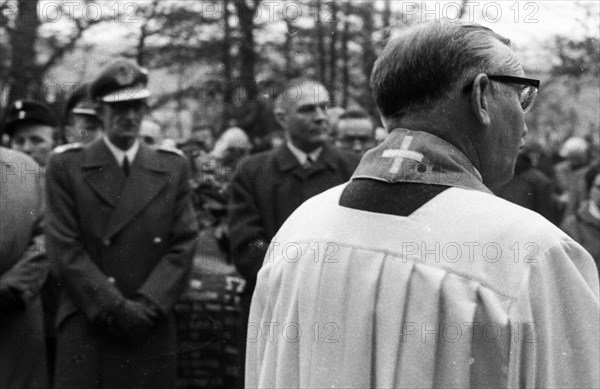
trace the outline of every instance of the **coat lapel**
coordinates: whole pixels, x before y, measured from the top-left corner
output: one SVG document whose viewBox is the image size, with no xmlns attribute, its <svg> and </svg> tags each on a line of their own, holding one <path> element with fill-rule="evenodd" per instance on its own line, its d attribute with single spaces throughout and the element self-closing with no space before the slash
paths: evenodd
<svg viewBox="0 0 600 389">
<path fill-rule="evenodd" d="M 283 172 L 291 171 L 293 175 L 301 179 L 307 175 L 311 175 L 326 169 L 336 170 L 337 164 L 337 159 L 336 155 L 328 144 L 324 144 L 321 154 L 313 166 L 309 170 L 305 170 L 300 164 L 294 155 L 286 145 L 282 145 L 276 152 L 275 156 L 279 169 Z"/>
<path fill-rule="evenodd" d="M 109 239 L 121 229 L 133 218 L 146 207 L 168 182 L 166 175 L 168 171 L 166 167 L 162 166 L 160 160 L 153 155 L 153 151 L 142 145 L 141 144 L 137 156 L 131 166 L 131 173 L 126 179 L 123 187 L 119 195 L 115 210 L 112 214 L 105 230 L 103 237 L 105 239 Z"/>
<path fill-rule="evenodd" d="M 300 164 L 294 155 L 284 143 L 276 152 L 275 157 L 279 169 L 283 172 L 291 172 L 295 177 L 301 178 L 304 169 Z"/>
<path fill-rule="evenodd" d="M 328 169 L 335 171 L 337 166 L 337 157 L 336 155 L 328 144 L 324 144 L 321 153 L 319 157 L 315 163 L 310 169 L 310 174 L 315 174 L 313 173 L 319 172 L 323 170 Z"/>
<path fill-rule="evenodd" d="M 109 204 L 114 207 L 117 201 L 118 196 L 124 181 L 124 176 L 114 157 L 101 138 L 93 143 L 85 150 L 82 165 L 82 174 L 85 181 L 99 197 Z"/>
</svg>

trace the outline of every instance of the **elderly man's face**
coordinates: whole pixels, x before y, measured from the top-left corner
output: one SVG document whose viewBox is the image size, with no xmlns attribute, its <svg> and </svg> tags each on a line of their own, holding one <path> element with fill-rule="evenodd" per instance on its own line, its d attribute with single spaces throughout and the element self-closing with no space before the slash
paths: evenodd
<svg viewBox="0 0 600 389">
<path fill-rule="evenodd" d="M 513 177 L 515 164 L 519 151 L 524 145 L 524 138 L 527 132 L 527 127 L 524 120 L 524 114 L 520 104 L 519 91 L 524 85 L 494 81 L 490 81 L 489 90 L 487 94 L 487 109 L 490 121 L 490 125 L 483 132 L 481 142 L 477 147 L 480 161 L 480 168 L 484 183 L 490 188 L 494 188 L 507 182 Z M 524 72 L 519 65 L 518 69 L 505 75 L 524 77 Z"/>
<path fill-rule="evenodd" d="M 287 107 L 280 116 L 280 122 L 284 128 L 293 144 L 300 149 L 306 152 L 312 152 L 327 141 L 329 125 L 328 118 L 326 110 L 329 103 L 329 96 L 327 91 L 322 84 L 315 83 L 306 83 L 298 85 L 296 89 L 292 88 L 283 98 L 287 100 L 284 105 Z"/>
<path fill-rule="evenodd" d="M 104 104 L 102 116 L 107 137 L 113 144 L 123 150 L 128 150 L 133 144 L 139 135 L 142 120 L 147 110 L 146 102 L 143 100 L 133 100 L 131 101 L 125 101 L 107 104 Z"/>
<path fill-rule="evenodd" d="M 368 118 L 348 118 L 339 120 L 337 127 L 337 135 L 336 146 L 343 150 L 349 151 L 361 156 L 370 148 L 374 146 L 374 137 L 373 126 L 371 122 Z"/>
<path fill-rule="evenodd" d="M 43 124 L 26 122 L 17 126 L 11 138 L 11 147 L 16 150 L 24 153 L 30 156 L 41 166 L 47 166 L 51 152 L 55 145 L 54 138 L 54 128 Z"/>
<path fill-rule="evenodd" d="M 507 89 L 510 89 L 509 93 L 504 93 L 502 97 L 505 101 L 496 120 L 498 125 L 494 138 L 497 151 L 497 158 L 493 158 L 492 168 L 497 171 L 499 181 L 508 182 L 514 174 L 514 168 L 519 151 L 524 145 L 524 138 L 527 133 L 527 127 L 524 120 L 524 116 L 519 104 L 517 86 L 502 86 Z"/>
</svg>

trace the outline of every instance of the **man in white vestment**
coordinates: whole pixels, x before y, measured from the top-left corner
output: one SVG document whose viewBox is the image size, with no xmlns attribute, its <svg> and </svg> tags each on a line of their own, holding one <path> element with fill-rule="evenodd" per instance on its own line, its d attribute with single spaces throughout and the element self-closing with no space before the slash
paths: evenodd
<svg viewBox="0 0 600 389">
<path fill-rule="evenodd" d="M 526 77 L 506 38 L 478 25 L 430 23 L 410 27 L 390 40 L 375 64 L 370 84 L 389 136 L 383 143 L 366 153 L 350 181 L 309 199 L 290 216 L 273 239 L 260 272 L 253 297 L 248 330 L 246 362 L 246 387 L 251 388 L 480 388 L 599 388 L 599 284 L 597 268 L 588 252 L 543 217 L 493 195 L 490 189 L 511 179 L 519 149 L 527 132 L 523 114 L 532 106 L 540 82 Z"/>
</svg>

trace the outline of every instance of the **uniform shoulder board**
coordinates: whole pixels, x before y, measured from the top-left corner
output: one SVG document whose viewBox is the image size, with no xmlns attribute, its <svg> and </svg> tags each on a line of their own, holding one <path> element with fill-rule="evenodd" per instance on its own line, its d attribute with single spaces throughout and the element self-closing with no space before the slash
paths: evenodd
<svg viewBox="0 0 600 389">
<path fill-rule="evenodd" d="M 69 143 L 71 144 L 66 144 L 57 146 L 53 151 L 58 154 L 68 151 L 74 150 L 78 150 L 83 148 L 83 144 L 79 143 Z"/>
<path fill-rule="evenodd" d="M 175 154 L 176 154 L 182 157 L 185 157 L 185 155 L 181 150 L 174 147 L 166 146 L 160 145 L 162 146 L 157 147 L 157 151 Z"/>
</svg>

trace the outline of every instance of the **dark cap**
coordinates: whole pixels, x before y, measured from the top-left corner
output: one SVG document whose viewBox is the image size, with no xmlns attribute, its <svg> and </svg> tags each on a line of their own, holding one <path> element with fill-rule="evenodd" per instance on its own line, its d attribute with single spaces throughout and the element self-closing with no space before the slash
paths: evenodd
<svg viewBox="0 0 600 389">
<path fill-rule="evenodd" d="M 90 91 L 90 96 L 92 100 L 108 103 L 144 99 L 150 96 L 150 91 L 146 88 L 148 80 L 147 70 L 139 66 L 135 63 L 126 59 L 118 59 L 105 67 L 91 84 Z"/>
<path fill-rule="evenodd" d="M 57 127 L 59 123 L 52 109 L 45 103 L 39 101 L 27 100 L 17 100 L 10 105 L 7 109 L 6 116 L 2 132 L 11 136 L 18 124 L 29 121 L 46 125 L 53 127 Z"/>
<path fill-rule="evenodd" d="M 66 109 L 65 114 L 67 115 L 71 113 L 76 114 L 93 116 L 97 117 L 98 115 L 96 110 L 97 104 L 90 98 L 89 94 L 90 84 L 86 83 L 76 88 L 68 99 L 66 105 Z"/>
</svg>

